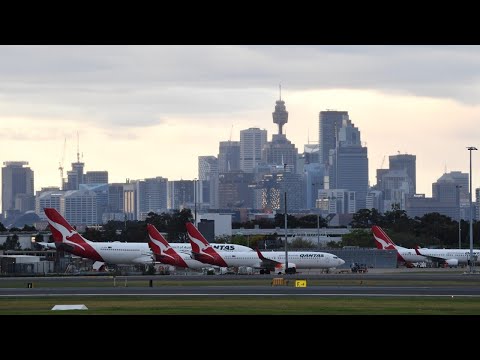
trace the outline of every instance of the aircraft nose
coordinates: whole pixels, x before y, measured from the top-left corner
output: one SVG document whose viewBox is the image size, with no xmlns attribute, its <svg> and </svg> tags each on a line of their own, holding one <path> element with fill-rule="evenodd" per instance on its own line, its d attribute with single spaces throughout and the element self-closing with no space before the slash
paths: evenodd
<svg viewBox="0 0 480 360">
<path fill-rule="evenodd" d="M 346 263 L 345 262 L 344 260 L 339 258 L 338 261 L 339 259 L 339 265 L 337 266 L 340 266 Z"/>
</svg>

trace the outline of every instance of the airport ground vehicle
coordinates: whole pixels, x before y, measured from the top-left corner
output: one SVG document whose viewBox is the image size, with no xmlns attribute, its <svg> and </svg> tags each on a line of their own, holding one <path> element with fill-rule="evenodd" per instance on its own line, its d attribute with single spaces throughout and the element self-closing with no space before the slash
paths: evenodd
<svg viewBox="0 0 480 360">
<path fill-rule="evenodd" d="M 366 264 L 362 264 L 358 263 L 354 262 L 356 263 L 352 263 L 351 268 L 352 273 L 364 273 L 368 272 L 368 268 Z"/>
</svg>

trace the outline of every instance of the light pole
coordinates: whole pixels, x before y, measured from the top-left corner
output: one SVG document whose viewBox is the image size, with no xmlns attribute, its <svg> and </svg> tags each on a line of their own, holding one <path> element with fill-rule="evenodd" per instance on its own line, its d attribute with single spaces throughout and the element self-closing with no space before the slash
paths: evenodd
<svg viewBox="0 0 480 360">
<path fill-rule="evenodd" d="M 459 227 L 458 231 L 459 241 L 459 249 L 461 249 L 461 222 L 460 205 L 460 188 L 462 188 L 462 186 L 460 185 L 456 185 L 457 192 L 458 210 L 458 217 Z"/>
<path fill-rule="evenodd" d="M 466 148 L 470 151 L 470 165 L 469 178 L 470 176 L 469 183 L 469 200 L 470 226 L 469 230 L 471 232 L 469 233 L 470 237 L 470 273 L 473 273 L 473 233 L 472 212 L 472 150 L 479 150 L 475 147 L 471 146 Z"/>
<path fill-rule="evenodd" d="M 285 272 L 287 275 L 288 271 L 288 255 L 287 242 L 288 238 L 287 227 L 287 202 L 286 181 L 286 169 L 287 165 L 288 164 L 284 163 L 284 171 L 283 175 L 284 189 L 284 211 L 285 231 Z"/>
</svg>

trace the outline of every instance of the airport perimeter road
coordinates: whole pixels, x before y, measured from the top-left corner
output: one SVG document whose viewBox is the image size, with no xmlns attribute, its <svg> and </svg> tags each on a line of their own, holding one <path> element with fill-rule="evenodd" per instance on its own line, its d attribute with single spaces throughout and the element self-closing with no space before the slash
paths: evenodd
<svg viewBox="0 0 480 360">
<path fill-rule="evenodd" d="M 411 296 L 417 297 L 422 296 L 430 297 L 437 296 L 451 296 L 480 297 L 480 286 L 365 286 L 361 285 L 355 286 L 308 286 L 303 288 L 291 286 L 265 286 L 172 286 L 150 287 L 96 287 L 80 288 L 76 287 L 60 288 L 0 288 L 0 297 L 16 297 L 83 296 L 184 296 L 188 297 L 205 296 L 300 296 L 314 296 L 369 297 L 373 296 L 380 297 Z"/>
</svg>

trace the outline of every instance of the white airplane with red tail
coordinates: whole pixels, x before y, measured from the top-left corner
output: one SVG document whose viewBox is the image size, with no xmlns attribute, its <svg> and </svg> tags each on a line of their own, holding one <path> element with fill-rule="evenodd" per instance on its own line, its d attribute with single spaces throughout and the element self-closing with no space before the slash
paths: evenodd
<svg viewBox="0 0 480 360">
<path fill-rule="evenodd" d="M 192 223 L 187 222 L 186 226 L 192 249 L 192 257 L 197 260 L 205 263 L 222 267 L 236 267 L 245 266 L 260 269 L 260 274 L 273 272 L 278 273 L 295 273 L 297 269 L 326 269 L 338 267 L 346 262 L 333 254 L 321 252 L 310 252 L 296 251 L 288 252 L 288 269 L 286 268 L 284 252 L 269 252 L 267 256 L 263 254 L 257 249 L 257 253 L 247 252 L 228 252 L 216 251 Z"/>
<path fill-rule="evenodd" d="M 52 208 L 44 208 L 52 235 L 57 249 L 61 249 L 80 257 L 86 258 L 100 262 L 111 264 L 154 264 L 153 254 L 149 249 L 147 243 L 131 243 L 109 242 L 93 242 L 84 238 L 60 215 L 56 209 Z"/>
<path fill-rule="evenodd" d="M 381 227 L 375 225 L 371 227 L 377 249 L 384 250 L 395 250 L 397 253 L 397 261 L 406 263 L 421 262 L 427 261 L 427 258 L 416 253 L 415 249 L 410 249 L 399 246 L 394 243 Z"/>
</svg>

